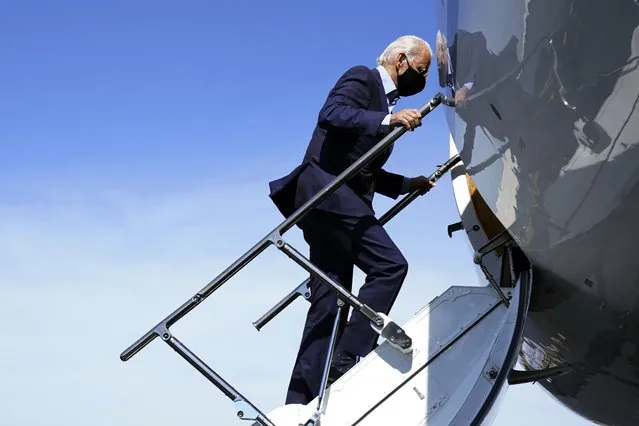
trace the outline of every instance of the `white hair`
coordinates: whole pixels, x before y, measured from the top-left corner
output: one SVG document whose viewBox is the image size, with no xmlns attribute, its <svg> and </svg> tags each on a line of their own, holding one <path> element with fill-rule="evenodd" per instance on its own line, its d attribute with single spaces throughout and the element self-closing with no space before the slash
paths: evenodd
<svg viewBox="0 0 639 426">
<path fill-rule="evenodd" d="M 432 50 L 429 44 L 424 40 L 416 36 L 410 35 L 406 35 L 398 38 L 389 44 L 379 57 L 377 59 L 377 65 L 385 65 L 391 63 L 395 56 L 399 53 L 403 53 L 407 56 L 409 60 L 414 58 L 419 53 L 421 49 L 425 47 L 432 58 Z"/>
</svg>

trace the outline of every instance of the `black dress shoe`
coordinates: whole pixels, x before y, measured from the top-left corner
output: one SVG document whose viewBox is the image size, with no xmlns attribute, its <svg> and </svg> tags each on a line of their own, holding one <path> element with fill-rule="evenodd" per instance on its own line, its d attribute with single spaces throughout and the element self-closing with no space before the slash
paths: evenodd
<svg viewBox="0 0 639 426">
<path fill-rule="evenodd" d="M 330 368 L 328 378 L 328 384 L 329 386 L 337 380 L 348 371 L 356 364 L 356 356 L 344 351 L 340 349 L 336 349 L 332 359 L 331 367 Z"/>
</svg>

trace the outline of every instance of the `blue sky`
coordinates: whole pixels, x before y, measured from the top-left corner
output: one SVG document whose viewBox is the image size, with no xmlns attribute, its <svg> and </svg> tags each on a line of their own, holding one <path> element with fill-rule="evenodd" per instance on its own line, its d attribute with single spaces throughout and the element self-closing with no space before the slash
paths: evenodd
<svg viewBox="0 0 639 426">
<path fill-rule="evenodd" d="M 434 44 L 436 21 L 429 1 L 405 1 L 401 5 L 412 12 L 401 16 L 388 3 L 355 1 L 294 2 L 184 1 L 45 2 L 28 0 L 0 5 L 0 55 L 4 64 L 0 81 L 0 236 L 0 322 L 5 325 L 3 339 L 12 350 L 0 352 L 0 418 L 7 426 L 110 425 L 237 424 L 230 402 L 168 348 L 157 342 L 126 364 L 119 361 L 119 352 L 220 272 L 282 219 L 267 198 L 268 181 L 289 172 L 301 158 L 326 93 L 345 68 L 358 64 L 373 66 L 376 57 L 388 43 L 401 34 L 417 34 Z M 307 275 L 278 252 L 268 251 L 173 328 L 178 336 L 266 411 L 282 403 L 306 308 L 299 302 L 258 334 L 250 323 Z M 458 220 L 449 182 L 446 178 L 435 189 L 387 227 L 411 264 L 409 276 L 392 314 L 400 322 L 451 285 L 477 284 L 468 246 L 460 234 L 448 240 L 445 226 Z M 387 168 L 410 176 L 429 173 L 448 156 L 448 138 L 442 112 L 437 109 L 421 128 L 398 142 Z M 526 385 L 511 389 L 495 424 L 587 424 L 558 405 L 538 387 Z M 399 108 L 420 106 L 439 90 L 432 76 L 423 94 L 400 101 Z M 286 235 L 303 253 L 307 249 L 296 229 Z M 380 214 L 391 204 L 380 196 L 375 203 Z"/>
</svg>

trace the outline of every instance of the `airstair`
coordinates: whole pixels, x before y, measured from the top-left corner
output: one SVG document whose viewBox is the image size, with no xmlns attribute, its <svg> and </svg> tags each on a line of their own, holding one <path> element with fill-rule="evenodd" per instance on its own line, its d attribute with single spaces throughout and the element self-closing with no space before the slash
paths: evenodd
<svg viewBox="0 0 639 426">
<path fill-rule="evenodd" d="M 401 327 L 384 313 L 376 312 L 320 270 L 283 238 L 283 234 L 294 226 L 311 210 L 385 150 L 406 132 L 406 128 L 396 128 L 327 186 L 270 232 L 248 251 L 197 293 L 146 333 L 120 355 L 121 361 L 128 361 L 156 338 L 160 338 L 235 403 L 237 418 L 256 426 L 436 425 L 470 425 L 485 422 L 508 380 L 516 376 L 512 369 L 517 358 L 530 295 L 531 269 L 505 230 L 478 249 L 474 260 L 483 270 L 490 284 L 485 287 L 454 286 L 432 301 Z M 266 414 L 231 385 L 172 334 L 169 328 L 185 316 L 272 244 L 304 269 L 318 278 L 338 294 L 338 309 L 355 309 L 371 320 L 371 326 L 383 339 L 378 347 L 328 388 L 327 381 L 340 315 L 336 318 L 319 396 L 308 405 L 285 405 Z M 310 291 L 306 279 L 253 324 L 258 331 L 298 298 L 309 299 Z M 384 225 L 422 194 L 418 190 L 405 196 L 379 219 Z M 463 167 L 456 153 L 429 177 L 435 181 L 448 172 Z M 441 104 L 453 106 L 453 102 L 440 93 L 419 109 L 422 119 Z M 449 235 L 463 226 L 449 226 Z M 484 262 L 490 256 L 492 263 Z"/>
</svg>

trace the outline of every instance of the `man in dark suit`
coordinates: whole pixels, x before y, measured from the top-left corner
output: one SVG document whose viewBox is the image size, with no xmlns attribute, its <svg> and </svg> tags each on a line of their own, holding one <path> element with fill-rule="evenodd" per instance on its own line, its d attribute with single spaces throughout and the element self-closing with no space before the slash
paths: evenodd
<svg viewBox="0 0 639 426">
<path fill-rule="evenodd" d="M 270 183 L 270 196 L 283 215 L 288 216 L 317 193 L 397 126 L 403 126 L 411 130 L 421 125 L 419 112 L 413 108 L 391 113 L 399 96 L 410 96 L 423 91 L 432 56 L 430 45 L 415 36 L 403 36 L 391 43 L 380 56 L 376 70 L 361 65 L 353 67 L 341 76 L 329 94 L 323 106 L 302 163 L 288 175 Z M 387 171 L 382 168 L 391 154 L 391 147 L 316 207 L 299 224 L 310 247 L 310 261 L 335 281 L 350 290 L 354 264 L 367 275 L 358 297 L 374 310 L 387 314 L 394 303 L 408 270 L 407 261 L 376 218 L 372 205 L 374 191 L 393 198 L 416 189 L 427 191 L 434 185 L 422 176 L 410 179 Z M 332 328 L 337 312 L 337 295 L 317 278 L 311 277 L 311 302 L 304 329 L 301 343 L 289 386 L 286 403 L 306 404 L 318 395 Z M 378 335 L 371 327 L 369 319 L 354 310 L 347 326 L 341 327 L 329 377 L 330 384 L 353 366 L 359 357 L 364 357 L 374 348 Z M 344 309 L 341 325 L 345 323 L 348 310 Z"/>
</svg>

